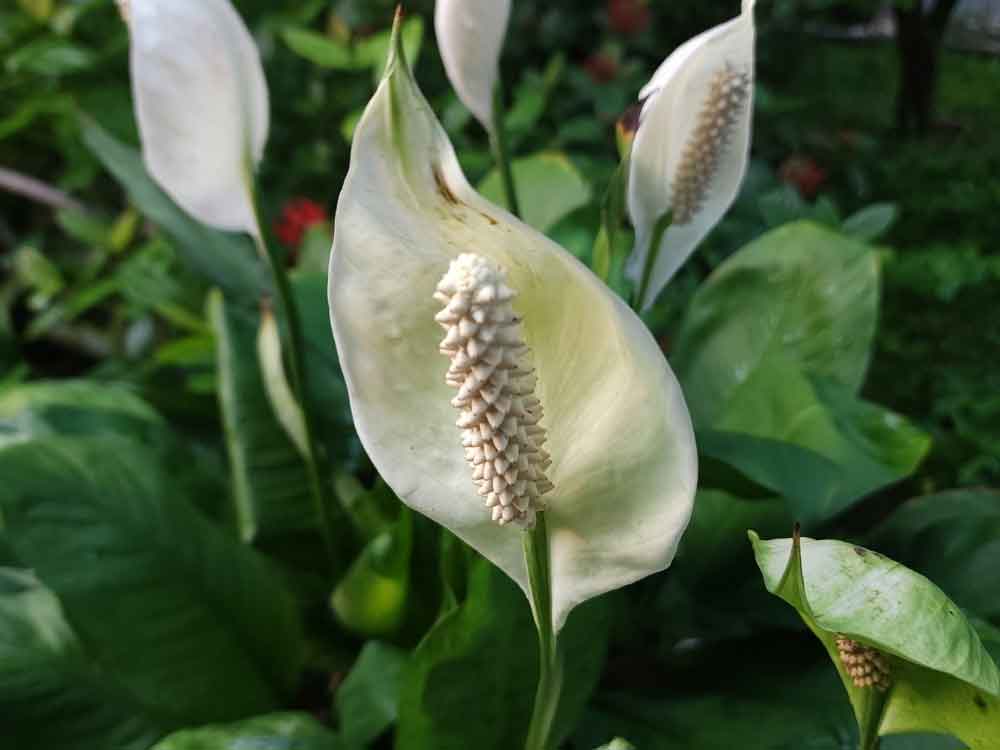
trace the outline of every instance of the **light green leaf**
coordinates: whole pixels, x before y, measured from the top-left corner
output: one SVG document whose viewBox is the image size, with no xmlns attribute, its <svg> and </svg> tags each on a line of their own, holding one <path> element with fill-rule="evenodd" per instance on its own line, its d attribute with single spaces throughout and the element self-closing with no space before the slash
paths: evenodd
<svg viewBox="0 0 1000 750">
<path fill-rule="evenodd" d="M 514 160 L 512 164 L 514 179 L 517 184 L 525 222 L 540 231 L 545 232 L 566 216 L 589 202 L 592 195 L 589 184 L 573 165 L 566 155 L 560 152 L 541 152 L 531 156 Z M 506 205 L 500 173 L 494 168 L 480 184 L 479 190 L 483 197 L 500 205 Z"/>
<path fill-rule="evenodd" d="M 350 672 L 336 692 L 336 705 L 340 730 L 346 744 L 353 747 L 364 747 L 376 739 L 397 720 L 399 707 L 399 694 L 402 671 L 408 657 L 407 652 L 385 643 L 370 640 L 363 648 Z"/>
<path fill-rule="evenodd" d="M 828 651 L 847 690 L 864 735 L 904 731 L 946 731 L 956 735 L 976 750 L 989 748 L 986 738 L 1000 736 L 1000 672 L 974 630 L 956 605 L 928 579 L 871 550 L 833 540 L 819 541 L 805 538 L 762 540 L 753 532 L 749 533 L 767 589 L 793 606 Z M 891 685 L 888 691 L 856 686 L 840 659 L 836 639 L 841 636 L 878 650 L 886 657 Z"/>
<path fill-rule="evenodd" d="M 718 426 L 755 384 L 756 372 L 780 357 L 785 364 L 809 375 L 830 379 L 856 392 L 864 380 L 876 327 L 879 282 L 877 259 L 871 247 L 810 223 L 797 223 L 774 230 L 741 250 L 720 266 L 699 289 L 688 310 L 672 358 L 683 384 L 696 424 Z"/>
<path fill-rule="evenodd" d="M 0 568 L 0 719 L 4 740 L 10 747 L 37 750 L 93 750 L 97 748 L 114 748 L 118 750 L 146 750 L 163 732 L 155 718 L 143 714 L 143 705 L 116 680 L 91 661 L 66 619 L 58 600 L 29 573 L 8 568 Z"/>
<path fill-rule="evenodd" d="M 47 438 L 0 450 L 0 475 L 9 478 L 0 487 L 0 507 L 5 523 L 4 535 L 18 559 L 61 598 L 67 617 L 100 664 L 134 695 L 146 712 L 174 725 L 233 719 L 273 708 L 286 698 L 297 684 L 303 645 L 295 604 L 268 563 L 200 516 L 176 479 L 151 450 L 127 439 L 107 438 Z"/>
<path fill-rule="evenodd" d="M 873 241 L 880 238 L 891 229 L 898 219 L 899 209 L 895 203 L 877 203 L 862 209 L 845 220 L 842 225 L 843 231 L 849 235 L 863 241 Z"/>
<path fill-rule="evenodd" d="M 348 746 L 311 716 L 297 713 L 279 713 L 250 719 L 229 725 L 211 726 L 177 732 L 156 745 L 152 750 L 346 750 Z"/>
</svg>

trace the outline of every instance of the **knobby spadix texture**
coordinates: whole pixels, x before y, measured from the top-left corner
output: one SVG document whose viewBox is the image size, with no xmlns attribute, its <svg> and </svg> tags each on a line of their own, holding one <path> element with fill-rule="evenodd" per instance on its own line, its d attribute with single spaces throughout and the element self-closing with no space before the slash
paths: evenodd
<svg viewBox="0 0 1000 750">
<path fill-rule="evenodd" d="M 465 253 L 453 261 L 433 296 L 446 307 L 435 318 L 447 332 L 439 350 L 452 360 L 445 381 L 459 393 L 451 402 L 461 413 L 456 426 L 462 429 L 462 444 L 475 481 L 493 520 L 502 525 L 512 522 L 524 528 L 534 527 L 536 512 L 542 509 L 540 497 L 554 487 L 544 474 L 552 460 L 543 447 L 546 440 L 541 403 L 535 395 L 536 377 L 526 365 L 529 351 L 522 337 L 520 320 L 511 307 L 516 294 L 507 284 L 504 272 L 481 256 Z"/>
<path fill-rule="evenodd" d="M 685 43 L 670 55 L 639 94 L 643 102 L 639 126 L 632 148 L 627 204 L 636 232 L 635 246 L 627 267 L 629 279 L 640 284 L 651 252 L 657 252 L 641 307 L 648 308 L 669 280 L 729 208 L 737 194 L 746 169 L 750 145 L 755 35 L 753 12 L 754 0 L 744 0 L 742 15 Z M 672 224 L 657 238 L 657 223 L 670 212 Z"/>
<path fill-rule="evenodd" d="M 437 0 L 435 7 L 435 29 L 440 53 L 447 75 L 459 98 L 485 128 L 492 132 L 494 115 L 493 95 L 499 76 L 499 62 L 508 26 L 511 9 L 511 0 Z"/>
<path fill-rule="evenodd" d="M 329 277 L 330 316 L 358 433 L 380 473 L 404 502 L 445 526 L 501 568 L 528 591 L 521 535 L 516 525 L 498 526 L 477 491 L 456 424 L 455 391 L 446 381 L 439 314 L 443 303 L 434 296 L 454 261 L 463 254 L 477 255 L 505 273 L 504 283 L 518 294 L 510 300 L 534 368 L 534 394 L 546 409 L 543 420 L 551 463 L 544 472 L 554 488 L 544 496 L 550 536 L 554 627 L 559 628 L 574 605 L 662 569 L 670 563 L 692 510 L 697 468 L 691 422 L 679 388 L 655 341 L 635 314 L 569 253 L 476 193 L 462 174 L 452 147 L 395 45 L 385 76 L 356 129 L 350 169 L 339 201 Z"/>
<path fill-rule="evenodd" d="M 256 232 L 252 195 L 252 174 L 263 153 L 269 128 L 268 93 L 259 55 L 251 35 L 228 0 L 132 0 L 121 6 L 130 26 L 130 63 L 133 95 L 145 164 L 151 175 L 172 198 L 199 221 L 224 230 Z"/>
</svg>

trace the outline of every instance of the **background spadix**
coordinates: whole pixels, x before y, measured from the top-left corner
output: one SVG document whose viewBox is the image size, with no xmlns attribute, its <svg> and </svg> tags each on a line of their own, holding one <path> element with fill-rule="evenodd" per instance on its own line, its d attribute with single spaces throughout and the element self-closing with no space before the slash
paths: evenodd
<svg viewBox="0 0 1000 750">
<path fill-rule="evenodd" d="M 658 251 L 641 307 L 648 308 L 665 285 L 729 208 L 737 194 L 746 169 L 751 131 L 755 33 L 753 12 L 755 0 L 744 0 L 741 15 L 690 40 L 671 54 L 640 92 L 640 99 L 644 100 L 639 127 L 632 145 L 627 205 L 636 233 L 635 245 L 627 267 L 627 275 L 636 285 L 641 281 L 649 254 L 656 251 L 656 225 L 660 219 L 674 208 L 674 189 L 687 147 L 696 136 L 713 80 L 725 71 L 748 77 L 750 86 L 745 104 L 731 128 L 698 211 L 685 223 L 674 222 L 660 238 Z"/>
<path fill-rule="evenodd" d="M 268 93 L 258 51 L 249 32 L 228 0 L 130 0 L 128 14 L 131 41 L 130 62 L 133 94 L 146 168 L 173 200 L 200 221 L 223 230 L 256 232 L 251 187 L 252 174 L 263 153 L 268 133 Z"/>
<path fill-rule="evenodd" d="M 414 81 L 399 45 L 395 44 L 384 78 L 356 129 L 351 165 L 339 202 L 329 276 L 330 315 L 357 429 L 367 452 L 384 478 L 404 502 L 450 529 L 527 588 L 520 531 L 494 525 L 476 492 L 464 457 L 451 400 L 454 392 L 443 382 L 447 363 L 437 350 L 442 333 L 433 318 L 440 308 L 431 296 L 453 257 L 472 251 L 502 265 L 519 296 L 514 309 L 523 316 L 526 341 L 532 347 L 553 461 L 548 473 L 556 488 L 547 498 L 552 561 L 553 616 L 557 629 L 576 604 L 662 569 L 670 563 L 691 512 L 696 481 L 696 453 L 688 413 L 675 378 L 643 323 L 581 264 L 548 239 L 475 193 L 462 173 L 451 145 Z"/>
</svg>

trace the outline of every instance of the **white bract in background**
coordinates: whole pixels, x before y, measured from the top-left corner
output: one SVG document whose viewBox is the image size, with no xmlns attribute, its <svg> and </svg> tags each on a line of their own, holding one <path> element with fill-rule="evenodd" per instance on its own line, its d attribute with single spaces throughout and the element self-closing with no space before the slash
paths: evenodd
<svg viewBox="0 0 1000 750">
<path fill-rule="evenodd" d="M 627 205 L 636 233 L 635 245 L 627 267 L 627 274 L 641 292 L 640 309 L 649 308 L 665 285 L 730 207 L 739 190 L 747 165 L 751 131 L 755 33 L 753 13 L 754 0 L 744 0 L 741 15 L 688 41 L 669 56 L 639 94 L 643 102 L 638 131 L 632 146 Z"/>
</svg>

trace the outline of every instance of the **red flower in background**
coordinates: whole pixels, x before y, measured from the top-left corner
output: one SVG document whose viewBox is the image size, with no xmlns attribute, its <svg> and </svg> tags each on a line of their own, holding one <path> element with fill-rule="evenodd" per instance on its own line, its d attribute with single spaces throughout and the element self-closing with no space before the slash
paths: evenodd
<svg viewBox="0 0 1000 750">
<path fill-rule="evenodd" d="M 608 0 L 608 11 L 610 27 L 616 33 L 627 35 L 640 33 L 648 29 L 651 23 L 651 13 L 646 0 Z"/>
<path fill-rule="evenodd" d="M 779 168 L 778 173 L 779 177 L 782 181 L 795 187 L 803 198 L 814 199 L 822 186 L 827 182 L 828 172 L 823 168 L 810 156 L 792 155 L 785 159 Z"/>
<path fill-rule="evenodd" d="M 607 54 L 601 53 L 596 53 L 591 55 L 584 61 L 582 66 L 585 71 L 593 82 L 597 84 L 604 84 L 613 80 L 617 77 L 619 69 L 618 63 L 614 58 Z"/>
<path fill-rule="evenodd" d="M 314 225 L 329 222 L 329 217 L 325 209 L 318 203 L 306 198 L 296 198 L 287 202 L 283 208 L 280 216 L 274 224 L 274 232 L 279 241 L 286 247 L 294 249 L 299 246 L 306 231 Z"/>
</svg>

